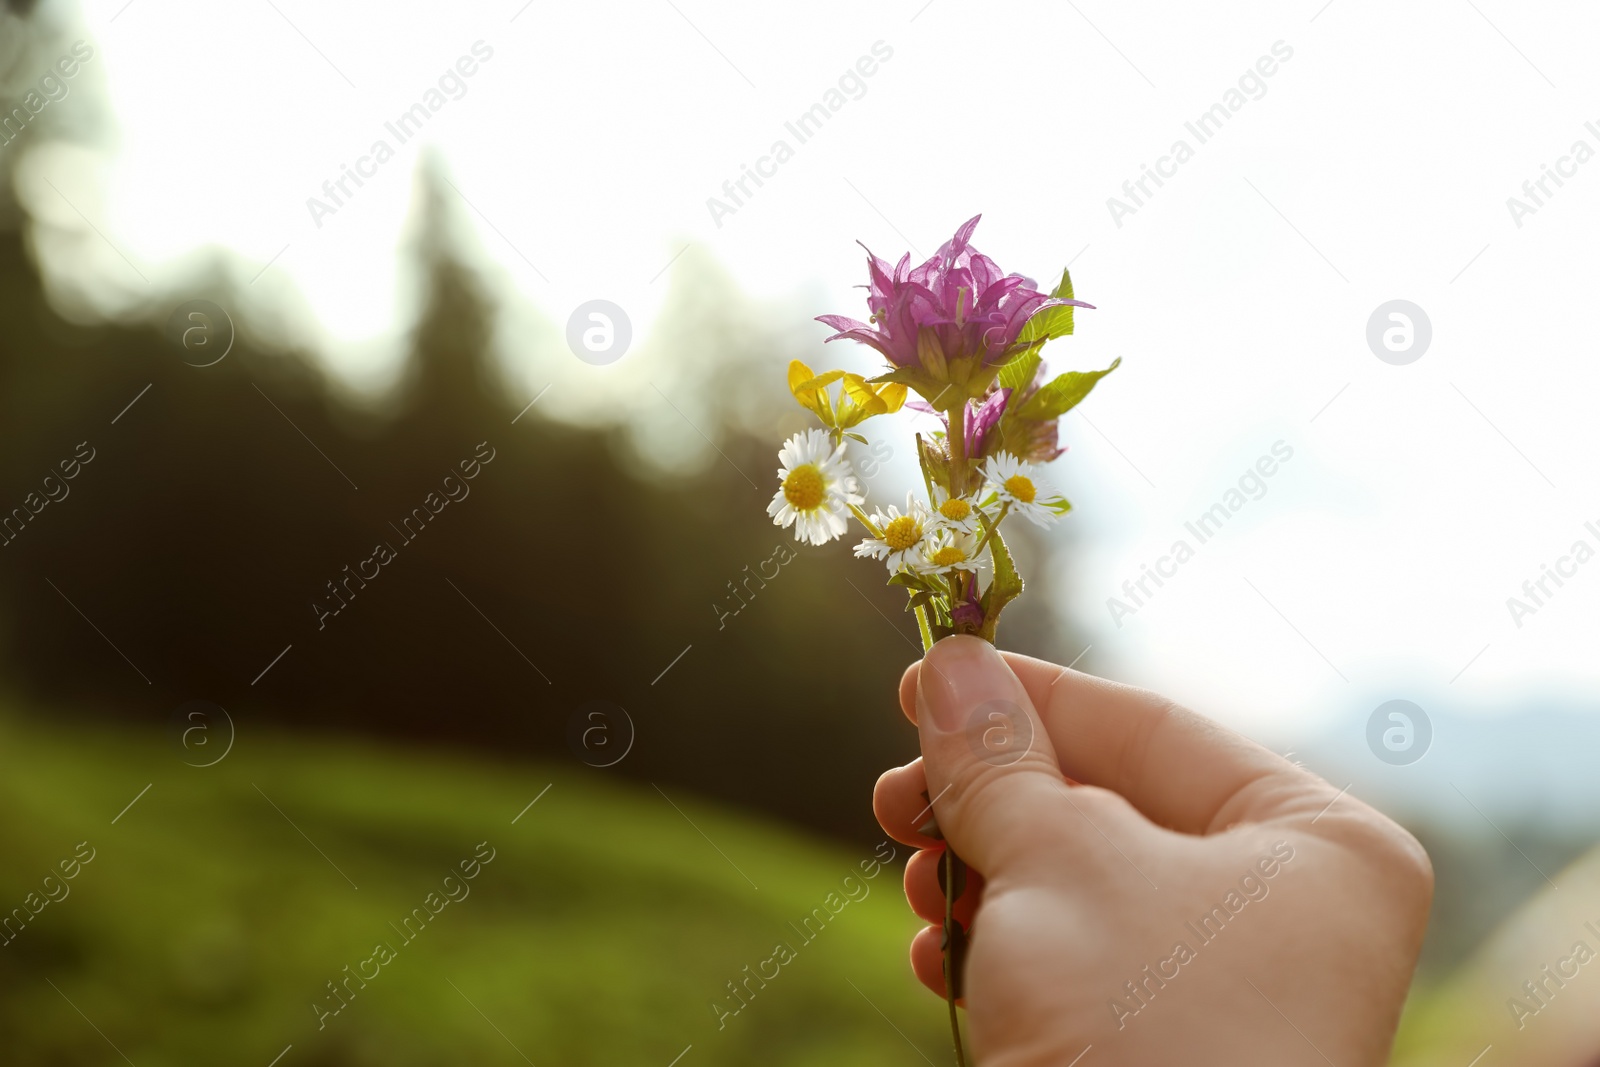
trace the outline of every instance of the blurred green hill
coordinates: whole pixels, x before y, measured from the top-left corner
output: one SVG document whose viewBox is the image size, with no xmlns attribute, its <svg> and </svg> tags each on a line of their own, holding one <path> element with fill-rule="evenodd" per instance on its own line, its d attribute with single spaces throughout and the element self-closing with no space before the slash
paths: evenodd
<svg viewBox="0 0 1600 1067">
<path fill-rule="evenodd" d="M 602 772 L 290 734 L 241 721 L 234 749 L 210 768 L 184 764 L 217 755 L 147 730 L 8 712 L 0 716 L 0 919 L 0 1062 L 75 1067 L 123 1062 L 118 1050 L 141 1067 L 268 1061 L 292 1044 L 285 1062 L 314 1067 L 642 1063 L 696 1065 L 886 1065 L 947 1061 L 941 1005 L 914 982 L 904 955 L 918 925 L 899 894 L 906 848 L 840 847 L 702 802 L 686 791 L 608 782 Z M 1600 852 L 1556 875 L 1569 894 L 1547 893 L 1512 918 L 1472 963 L 1413 990 L 1394 1062 L 1445 1065 L 1497 1041 L 1531 1067 L 1590 1067 L 1594 991 L 1581 982 L 1528 1037 L 1493 1033 L 1507 997 L 1589 915 Z M 748 1003 L 740 1010 L 728 987 L 763 969 L 777 977 L 743 986 Z M 777 943 L 791 946 L 794 958 L 773 967 Z M 469 881 L 458 865 L 489 854 Z M 381 941 L 393 958 L 370 964 Z M 209 744 L 226 742 L 219 720 Z"/>
<path fill-rule="evenodd" d="M 41 908 L 0 947 L 0 1063 L 93 1065 L 123 1062 L 111 1045 L 141 1067 L 268 1062 L 291 1043 L 293 1065 L 667 1064 L 692 1044 L 681 1065 L 919 1064 L 946 1054 L 940 1003 L 914 983 L 904 956 L 917 923 L 899 894 L 905 848 L 868 880 L 860 866 L 874 851 L 823 845 L 777 826 L 706 806 L 687 792 L 621 785 L 547 764 L 496 763 L 275 734 L 243 721 L 233 753 L 208 769 L 183 765 L 179 746 L 149 732 L 0 717 L 0 908 Z M 711 1003 L 737 1007 L 726 986 L 769 958 L 780 941 L 796 953 L 720 1030 Z M 474 852 L 493 855 L 425 927 L 396 928 Z M 336 1007 L 325 983 L 346 979 L 345 966 L 376 974 L 320 1032 L 314 1002 Z M 820 906 L 832 918 L 805 942 L 793 928 Z M 57 866 L 77 851 L 93 855 L 66 881 Z M 394 948 L 386 965 L 363 964 L 380 941 Z"/>
</svg>

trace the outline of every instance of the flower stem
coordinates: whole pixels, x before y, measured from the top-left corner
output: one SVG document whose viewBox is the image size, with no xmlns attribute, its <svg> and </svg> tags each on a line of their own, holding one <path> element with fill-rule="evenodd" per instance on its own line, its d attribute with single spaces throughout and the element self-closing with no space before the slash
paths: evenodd
<svg viewBox="0 0 1600 1067">
<path fill-rule="evenodd" d="M 857 520 L 871 533 L 873 537 L 881 539 L 883 536 L 882 532 L 874 525 L 866 514 L 857 506 L 857 505 L 849 504 L 849 509 Z"/>
<path fill-rule="evenodd" d="M 1006 516 L 1011 505 L 1009 501 L 1003 504 L 1000 512 L 991 526 L 983 518 L 982 511 L 979 512 L 980 518 L 984 522 L 986 529 L 984 537 L 980 540 L 973 553 L 975 559 L 983 548 L 994 536 L 1000 524 Z"/>
<path fill-rule="evenodd" d="M 962 399 L 948 414 L 948 427 L 947 440 L 950 453 L 949 490 L 952 497 L 964 496 L 967 482 L 968 460 L 966 453 L 965 430 L 966 400 Z"/>
<path fill-rule="evenodd" d="M 954 890 L 959 859 L 946 840 L 944 893 L 945 903 L 943 958 L 947 1004 L 957 1067 L 966 1067 L 956 1003 L 956 986 L 960 962 L 957 952 L 956 924 L 953 916 Z M 947 439 L 950 455 L 948 490 L 952 497 L 964 496 L 968 480 L 968 461 L 965 438 L 966 400 L 962 399 L 948 414 Z M 959 589 L 952 575 L 952 611 L 959 597 Z"/>
<path fill-rule="evenodd" d="M 945 899 L 944 936 L 944 966 L 947 1004 L 957 1067 L 965 1067 L 965 1062 L 956 1003 L 956 969 L 959 964 L 956 953 L 955 924 L 953 917 L 954 890 L 958 864 L 963 863 L 946 841 L 944 895 Z"/>
</svg>

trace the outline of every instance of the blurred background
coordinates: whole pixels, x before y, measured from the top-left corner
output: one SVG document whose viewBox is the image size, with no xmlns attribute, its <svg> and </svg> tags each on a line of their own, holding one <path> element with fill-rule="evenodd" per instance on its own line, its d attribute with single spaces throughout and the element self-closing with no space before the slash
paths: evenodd
<svg viewBox="0 0 1600 1067">
<path fill-rule="evenodd" d="M 1439 898 L 1395 1062 L 1587 1065 L 1600 1060 L 1600 978 L 1584 976 L 1521 1028 L 1507 1002 L 1600 920 L 1597 614 L 1600 586 L 1592 303 L 1600 137 L 1587 7 L 1237 3 L 1224 18 L 1171 5 L 1012 5 L 974 33 L 974 12 L 940 0 L 757 12 L 715 3 L 390 5 L 11 2 L 0 15 L 0 916 L 0 1051 L 15 1064 L 918 1063 L 948 1055 L 940 1007 L 910 976 L 901 846 L 885 845 L 869 810 L 876 775 L 917 754 L 893 687 L 920 647 L 903 599 L 841 543 L 800 550 L 766 518 L 777 444 L 808 423 L 783 386 L 788 360 L 870 371 L 873 353 L 821 346 L 820 312 L 862 315 L 863 252 L 923 258 L 979 210 L 976 244 L 1005 267 L 1045 281 L 1070 262 L 1079 297 L 1099 306 L 1045 352 L 1056 369 L 1124 366 L 1064 421 L 1056 480 L 1077 507 L 1064 524 L 1015 546 L 1030 588 L 1002 626 L 1002 645 L 1164 692 L 1260 740 L 1404 822 L 1430 848 Z M 874 501 L 897 501 L 917 480 L 908 415 L 874 421 L 853 457 Z M 784 940 L 799 957 L 741 1005 L 732 988 Z M 847 891 L 849 904 L 811 941 L 791 926 Z M 446 876 L 477 856 L 470 896 L 435 907 Z M 1196 551 L 1159 586 L 1146 578 L 1182 539 Z M 1190 526 L 1221 501 L 1231 517 L 1204 540 Z"/>
</svg>

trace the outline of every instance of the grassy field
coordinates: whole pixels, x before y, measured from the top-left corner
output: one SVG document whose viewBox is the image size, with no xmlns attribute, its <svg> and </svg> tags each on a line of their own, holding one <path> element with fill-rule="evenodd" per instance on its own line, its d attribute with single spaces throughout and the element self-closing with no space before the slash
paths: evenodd
<svg viewBox="0 0 1600 1067">
<path fill-rule="evenodd" d="M 245 722 L 229 755 L 211 768 L 186 767 L 170 737 L 6 717 L 0 720 L 0 914 L 13 916 L 0 944 L 0 1062 L 23 1064 L 268 1064 L 289 1045 L 280 1067 L 307 1065 L 588 1064 L 772 1065 L 779 1067 L 946 1063 L 942 1004 L 913 983 L 904 955 L 915 922 L 899 893 L 904 847 L 869 880 L 873 857 L 696 803 L 691 795 L 621 785 L 581 766 L 515 765 L 254 732 Z M 765 965 L 770 982 L 749 981 L 748 1006 L 720 1020 L 712 1002 L 737 1007 L 726 985 Z M 786 964 L 765 964 L 780 941 L 794 950 Z M 818 908 L 828 921 L 811 920 L 808 942 L 796 928 Z"/>
<path fill-rule="evenodd" d="M 899 893 L 905 847 L 847 849 L 697 802 L 686 792 L 625 785 L 582 767 L 523 764 L 255 732 L 244 723 L 231 753 L 211 768 L 184 765 L 216 754 L 182 751 L 171 737 L 72 722 L 0 717 L 0 1064 L 171 1067 L 218 1063 L 321 1067 L 503 1065 L 743 1065 L 856 1067 L 951 1062 L 941 1003 L 914 983 L 904 956 L 915 921 Z M 1520 1036 L 1476 1032 L 1501 1014 L 1505 966 L 1476 965 L 1412 997 L 1395 1062 L 1434 1067 L 1492 1041 L 1520 1046 L 1528 1064 L 1567 1064 Z M 1544 918 L 1536 907 L 1501 938 L 1509 946 L 1556 944 L 1572 916 Z M 1555 1015 L 1586 1019 L 1598 1005 L 1574 988 Z M 1559 878 L 1600 886 L 1600 853 Z M 1539 1037 L 1592 1047 L 1541 1016 Z M 727 983 L 743 983 L 744 1006 Z"/>
</svg>

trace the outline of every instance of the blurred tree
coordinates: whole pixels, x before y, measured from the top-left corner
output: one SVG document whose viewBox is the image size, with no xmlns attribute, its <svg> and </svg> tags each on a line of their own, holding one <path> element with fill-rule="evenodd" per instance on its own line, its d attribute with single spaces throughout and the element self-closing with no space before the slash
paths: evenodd
<svg viewBox="0 0 1600 1067">
<path fill-rule="evenodd" d="M 203 697 L 228 707 L 245 726 L 264 720 L 568 755 L 568 722 L 596 699 L 624 707 L 638 730 L 631 754 L 609 772 L 671 782 L 838 832 L 870 836 L 869 788 L 882 768 L 914 756 L 914 736 L 894 708 L 894 680 L 919 648 L 898 596 L 841 544 L 797 554 L 764 516 L 772 443 L 727 427 L 724 401 L 694 411 L 722 440 L 715 465 L 688 477 L 638 465 L 614 432 L 584 431 L 516 413 L 490 346 L 496 311 L 482 281 L 457 251 L 454 196 L 431 170 L 421 176 L 414 253 L 425 284 L 397 409 L 389 413 L 343 409 L 312 358 L 264 349 L 242 321 L 232 352 L 214 367 L 191 368 L 153 327 L 77 326 L 53 310 L 29 256 L 20 217 L 0 235 L 0 435 L 0 509 L 46 500 L 46 476 L 67 495 L 18 521 L 0 556 L 8 676 L 38 704 L 161 722 L 182 702 Z M 694 364 L 664 379 L 676 393 L 714 395 L 697 384 L 716 375 L 715 344 L 739 345 L 725 297 L 680 303 L 661 328 L 699 341 L 654 358 Z M 94 456 L 67 482 L 58 467 L 79 451 Z M 721 327 L 698 329 L 687 318 L 720 308 Z M 239 306 L 224 283 L 203 292 L 224 308 Z"/>
<path fill-rule="evenodd" d="M 765 517 L 776 438 L 803 423 L 781 388 L 783 365 L 815 347 L 812 333 L 744 297 L 698 252 L 682 257 L 662 316 L 629 357 L 640 372 L 609 379 L 635 394 L 612 429 L 580 429 L 548 417 L 570 402 L 559 387 L 525 416 L 507 388 L 502 311 L 464 236 L 459 199 L 432 162 L 421 168 L 408 252 L 417 282 L 407 364 L 387 405 L 355 405 L 310 353 L 278 351 L 254 334 L 230 263 L 218 261 L 169 304 L 202 297 L 236 313 L 237 336 L 227 358 L 203 369 L 187 365 L 159 327 L 174 307 L 151 305 L 148 323 L 81 325 L 53 307 L 32 250 L 67 239 L 100 240 L 71 214 L 28 216 L 13 193 L 20 155 L 49 143 L 49 129 L 34 129 L 6 155 L 0 191 L 0 518 L 14 517 L 0 541 L 0 651 L 10 684 L 37 706 L 163 724 L 186 700 L 209 699 L 229 708 L 245 732 L 264 721 L 577 758 L 567 734 L 597 700 L 625 708 L 638 734 L 626 759 L 601 773 L 672 783 L 838 833 L 876 840 L 868 797 L 880 770 L 915 756 L 915 735 L 896 710 L 895 682 L 920 650 L 901 596 L 843 543 L 802 551 Z M 558 334 L 549 330 L 516 354 L 546 381 L 575 367 Z M 1010 641 L 1076 655 L 1082 643 L 1052 641 L 1047 598 L 1038 595 L 1031 624 L 1011 627 Z M 699 470 L 660 445 L 674 435 L 708 460 Z"/>
</svg>

